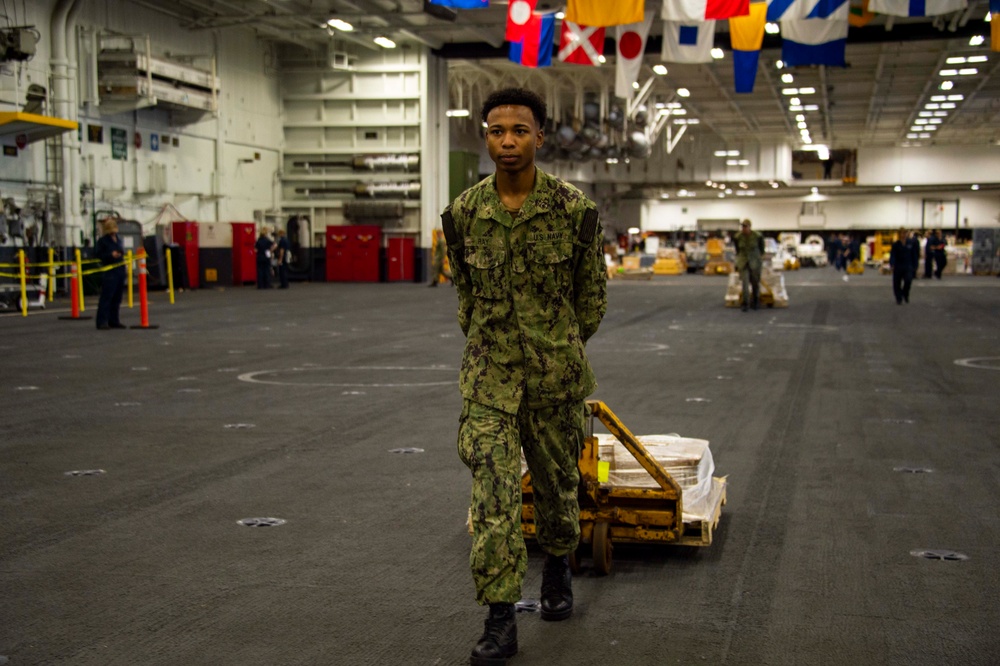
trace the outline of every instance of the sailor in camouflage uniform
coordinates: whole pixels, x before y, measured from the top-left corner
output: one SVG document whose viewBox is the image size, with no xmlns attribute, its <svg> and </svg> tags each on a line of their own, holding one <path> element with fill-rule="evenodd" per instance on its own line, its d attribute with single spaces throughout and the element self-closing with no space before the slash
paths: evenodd
<svg viewBox="0 0 1000 666">
<path fill-rule="evenodd" d="M 541 595 L 542 620 L 564 620 L 571 615 L 573 602 L 568 557 L 579 543 L 578 466 L 586 419 L 584 399 L 595 390 L 596 381 L 583 346 L 596 331 L 607 309 L 603 234 L 595 204 L 575 187 L 541 171 L 534 164 L 535 151 L 542 145 L 545 104 L 535 93 L 521 89 L 508 89 L 492 93 L 482 109 L 488 152 L 497 166 L 496 173 L 461 194 L 441 216 L 459 301 L 458 319 L 466 340 L 459 382 L 464 400 L 458 435 L 458 453 L 473 475 L 471 506 L 473 541 L 470 562 L 479 603 L 491 605 L 485 631 L 471 654 L 472 666 L 502 664 L 518 651 L 513 604 L 521 598 L 521 585 L 528 564 L 521 529 L 520 455 L 522 448 L 533 480 L 538 542 L 546 554 Z"/>
</svg>

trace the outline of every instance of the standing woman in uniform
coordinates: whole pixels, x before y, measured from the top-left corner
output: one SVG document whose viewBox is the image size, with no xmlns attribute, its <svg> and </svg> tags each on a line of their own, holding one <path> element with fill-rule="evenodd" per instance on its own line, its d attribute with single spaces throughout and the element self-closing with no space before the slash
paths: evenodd
<svg viewBox="0 0 1000 666">
<path fill-rule="evenodd" d="M 97 330 L 120 329 L 128 328 L 120 322 L 120 306 L 123 294 L 126 276 L 126 267 L 121 263 L 124 255 L 123 245 L 118 235 L 118 229 L 116 221 L 112 216 L 104 220 L 102 224 L 103 234 L 96 244 L 96 255 L 104 267 L 119 264 L 102 272 L 102 286 L 96 320 Z"/>
<path fill-rule="evenodd" d="M 275 244 L 267 235 L 267 226 L 261 228 L 260 235 L 255 244 L 256 255 L 257 285 L 257 289 L 269 289 L 272 287 L 271 280 L 271 257 Z"/>
</svg>

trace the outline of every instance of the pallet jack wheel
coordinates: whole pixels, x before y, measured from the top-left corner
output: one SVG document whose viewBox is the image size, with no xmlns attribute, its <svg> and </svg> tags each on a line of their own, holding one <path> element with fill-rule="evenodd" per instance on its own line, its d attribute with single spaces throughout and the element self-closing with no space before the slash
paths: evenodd
<svg viewBox="0 0 1000 666">
<path fill-rule="evenodd" d="M 570 570 L 574 576 L 578 576 L 583 571 L 580 562 L 580 558 L 578 554 L 579 548 L 573 551 L 568 554 L 569 564 Z"/>
<path fill-rule="evenodd" d="M 606 522 L 599 522 L 594 524 L 593 541 L 593 553 L 595 569 L 600 575 L 606 575 L 610 573 L 612 565 L 612 542 L 610 536 L 610 524 Z"/>
</svg>

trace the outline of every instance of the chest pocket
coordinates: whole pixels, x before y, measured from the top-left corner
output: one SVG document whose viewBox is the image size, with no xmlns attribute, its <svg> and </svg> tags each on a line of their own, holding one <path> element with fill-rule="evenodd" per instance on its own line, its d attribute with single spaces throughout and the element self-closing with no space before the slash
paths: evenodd
<svg viewBox="0 0 1000 666">
<path fill-rule="evenodd" d="M 529 242 L 527 251 L 529 278 L 536 289 L 544 293 L 557 294 L 566 294 L 570 288 L 572 281 L 573 242 L 569 241 L 544 242 Z"/>
<path fill-rule="evenodd" d="M 506 297 L 509 292 L 509 279 L 506 269 L 506 252 L 501 240 L 494 243 L 479 245 L 467 245 L 465 252 L 465 259 L 470 269 L 471 281 L 471 289 L 474 296 L 489 299 L 498 299 Z"/>
</svg>

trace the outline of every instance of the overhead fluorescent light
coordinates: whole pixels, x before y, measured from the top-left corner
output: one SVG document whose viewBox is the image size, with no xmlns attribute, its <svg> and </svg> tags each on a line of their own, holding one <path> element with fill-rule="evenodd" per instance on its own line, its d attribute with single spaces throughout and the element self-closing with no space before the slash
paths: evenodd
<svg viewBox="0 0 1000 666">
<path fill-rule="evenodd" d="M 346 32 L 353 30 L 353 26 L 349 23 L 340 19 L 333 18 L 327 21 L 327 25 L 334 29 L 339 30 Z"/>
<path fill-rule="evenodd" d="M 969 76 L 978 74 L 978 68 L 963 68 L 958 70 L 958 74 L 962 76 Z"/>
<path fill-rule="evenodd" d="M 945 80 L 939 85 L 939 89 L 945 91 L 950 90 L 954 87 L 954 83 L 949 80 Z"/>
<path fill-rule="evenodd" d="M 785 64 L 782 60 L 779 60 L 775 62 L 775 66 L 778 70 L 783 68 Z"/>
<path fill-rule="evenodd" d="M 373 40 L 376 44 L 385 48 L 395 48 L 396 46 L 395 42 L 386 37 L 382 36 L 378 36 Z"/>
<path fill-rule="evenodd" d="M 798 129 L 807 129 L 807 123 L 803 121 L 804 122 L 798 122 L 797 125 Z"/>
<path fill-rule="evenodd" d="M 931 97 L 931 101 L 937 102 L 944 101 L 948 98 L 947 97 L 943 95 L 935 95 Z"/>
<path fill-rule="evenodd" d="M 787 72 L 781 75 L 781 79 L 783 83 L 790 84 L 794 82 L 794 77 L 791 73 Z"/>
<path fill-rule="evenodd" d="M 893 187 L 894 192 L 901 192 L 902 189 L 901 186 L 897 185 Z"/>
<path fill-rule="evenodd" d="M 796 95 L 800 92 L 798 88 L 783 88 L 782 90 L 782 94 L 785 95 Z"/>
<path fill-rule="evenodd" d="M 799 93 L 805 95 L 815 94 L 816 90 L 814 87 L 804 87 L 799 89 Z"/>
<path fill-rule="evenodd" d="M 686 98 L 690 96 L 690 91 L 686 88 L 680 88 L 676 90 L 676 94 L 682 97 Z"/>
<path fill-rule="evenodd" d="M 970 38 L 969 42 L 969 46 L 981 46 L 985 41 L 985 37 L 982 35 L 975 35 Z"/>
<path fill-rule="evenodd" d="M 987 56 L 983 55 L 978 55 L 976 56 L 971 56 L 967 58 L 967 62 L 971 64 L 974 63 L 980 63 L 987 62 L 988 60 Z"/>
<path fill-rule="evenodd" d="M 973 184 L 970 189 L 974 191 L 976 191 L 980 189 L 980 186 L 977 184 Z"/>
<path fill-rule="evenodd" d="M 946 77 L 958 76 L 958 69 L 943 69 L 939 71 L 939 76 Z"/>
<path fill-rule="evenodd" d="M 720 59 L 724 58 L 724 53 L 722 49 L 717 47 L 711 49 L 710 54 L 713 59 Z"/>
<path fill-rule="evenodd" d="M 469 117 L 471 112 L 467 109 L 449 109 L 445 111 L 447 117 Z"/>
<path fill-rule="evenodd" d="M 795 116 L 795 120 L 799 122 L 804 121 L 805 121 L 805 117 L 803 114 L 799 114 Z"/>
<path fill-rule="evenodd" d="M 655 74 L 662 76 L 668 74 L 668 70 L 663 64 L 657 64 L 652 67 Z"/>
<path fill-rule="evenodd" d="M 946 111 L 934 111 L 932 113 L 934 117 L 946 117 L 948 116 L 948 112 Z"/>
<path fill-rule="evenodd" d="M 765 24 L 765 32 L 768 34 L 778 34 L 780 30 L 778 23 L 769 22 Z"/>
<path fill-rule="evenodd" d="M 960 56 L 950 57 L 946 59 L 946 64 L 963 64 L 967 62 L 967 58 Z"/>
<path fill-rule="evenodd" d="M 939 105 L 941 109 L 955 109 L 957 105 L 953 102 L 944 102 Z"/>
<path fill-rule="evenodd" d="M 798 112 L 803 111 L 805 110 L 803 106 L 801 105 L 793 105 L 789 106 L 789 111 Z"/>
<path fill-rule="evenodd" d="M 937 103 L 930 103 L 930 102 L 925 104 L 924 108 L 926 109 L 933 110 L 941 108 L 939 104 Z"/>
<path fill-rule="evenodd" d="M 953 94 L 947 96 L 947 100 L 950 101 L 960 101 L 964 100 L 964 95 L 960 94 Z"/>
<path fill-rule="evenodd" d="M 800 105 L 801 105 L 801 100 L 797 97 L 792 97 L 790 100 L 790 104 L 795 106 Z"/>
</svg>

